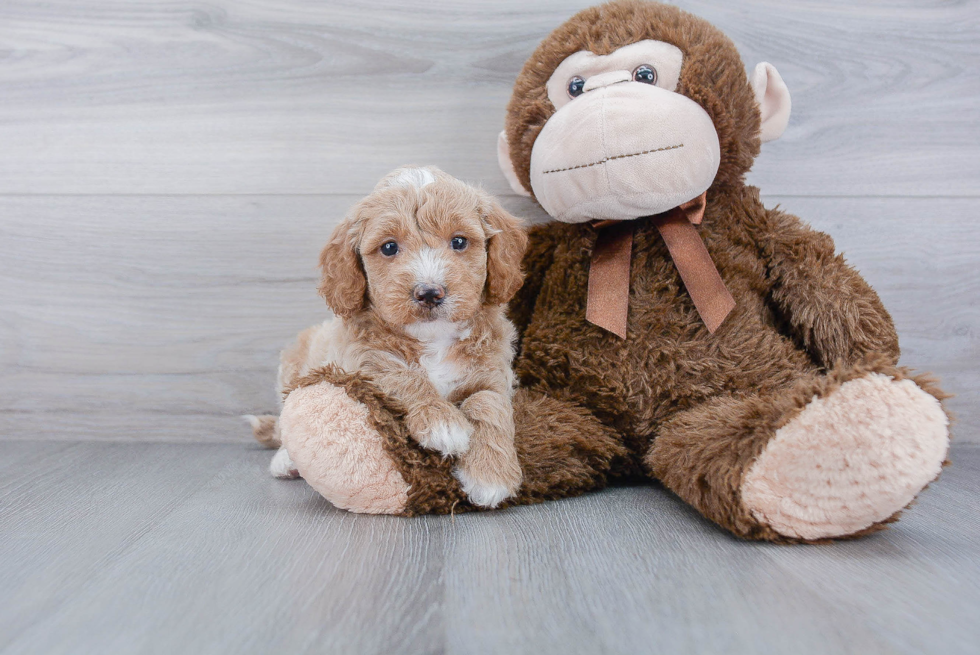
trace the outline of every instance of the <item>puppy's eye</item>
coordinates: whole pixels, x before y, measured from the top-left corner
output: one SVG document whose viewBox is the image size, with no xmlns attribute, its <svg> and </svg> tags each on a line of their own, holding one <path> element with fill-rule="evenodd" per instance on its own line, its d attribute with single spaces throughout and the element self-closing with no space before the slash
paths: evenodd
<svg viewBox="0 0 980 655">
<path fill-rule="evenodd" d="M 398 253 L 398 246 L 397 242 L 393 241 L 388 241 L 383 244 L 380 249 L 381 254 L 388 257 L 393 256 Z"/>
<path fill-rule="evenodd" d="M 452 238 L 450 243 L 453 250 L 459 251 L 463 250 L 467 247 L 468 243 L 467 239 L 461 236 L 457 236 Z"/>
<path fill-rule="evenodd" d="M 649 84 L 655 84 L 657 80 L 657 72 L 653 67 L 647 64 L 643 64 L 634 69 L 633 76 L 634 81 Z"/>
<path fill-rule="evenodd" d="M 573 98 L 580 96 L 584 91 L 585 79 L 579 76 L 574 76 L 569 81 L 567 87 L 567 92 L 570 97 Z"/>
</svg>

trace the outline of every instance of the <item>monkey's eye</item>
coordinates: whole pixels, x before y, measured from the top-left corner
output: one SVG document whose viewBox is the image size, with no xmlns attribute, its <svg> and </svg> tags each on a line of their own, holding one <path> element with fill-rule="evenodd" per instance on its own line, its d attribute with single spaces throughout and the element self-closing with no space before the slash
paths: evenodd
<svg viewBox="0 0 980 655">
<path fill-rule="evenodd" d="M 574 76 L 569 81 L 567 87 L 567 92 L 570 98 L 574 98 L 580 96 L 584 91 L 585 80 L 579 76 Z"/>
<path fill-rule="evenodd" d="M 640 82 L 653 85 L 657 80 L 657 72 L 653 67 L 647 64 L 643 64 L 634 69 L 633 76 L 634 81 Z"/>
<path fill-rule="evenodd" d="M 383 244 L 380 249 L 381 254 L 388 257 L 394 256 L 398 251 L 398 246 L 397 242 L 393 241 L 388 241 Z"/>
<path fill-rule="evenodd" d="M 467 248 L 468 242 L 466 238 L 461 236 L 456 236 L 451 239 L 450 243 L 452 250 L 461 251 Z"/>
</svg>

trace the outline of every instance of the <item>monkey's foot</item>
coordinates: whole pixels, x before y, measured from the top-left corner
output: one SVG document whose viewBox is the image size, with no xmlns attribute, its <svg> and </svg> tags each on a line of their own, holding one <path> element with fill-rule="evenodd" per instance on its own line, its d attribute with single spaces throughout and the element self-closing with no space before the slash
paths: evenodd
<svg viewBox="0 0 980 655">
<path fill-rule="evenodd" d="M 779 429 L 742 479 L 741 500 L 755 518 L 786 537 L 811 540 L 852 535 L 887 520 L 907 506 L 927 484 L 939 476 L 949 446 L 948 419 L 937 399 L 908 379 L 897 381 L 885 374 L 873 373 L 844 383 L 830 395 L 812 400 L 795 418 Z"/>
<path fill-rule="evenodd" d="M 367 407 L 347 395 L 343 389 L 325 381 L 293 390 L 286 399 L 280 417 L 280 429 L 282 441 L 301 476 L 317 491 L 336 507 L 358 513 L 399 514 L 405 510 L 408 500 L 408 485 L 383 447 L 383 436 L 370 424 Z"/>
</svg>

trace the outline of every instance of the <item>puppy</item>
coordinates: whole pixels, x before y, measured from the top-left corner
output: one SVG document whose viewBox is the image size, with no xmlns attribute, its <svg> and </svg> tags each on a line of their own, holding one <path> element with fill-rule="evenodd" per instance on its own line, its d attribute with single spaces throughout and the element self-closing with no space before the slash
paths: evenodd
<svg viewBox="0 0 980 655">
<path fill-rule="evenodd" d="M 422 447 L 459 458 L 455 473 L 470 501 L 479 506 L 494 507 L 516 493 L 523 478 L 515 450 L 512 399 L 515 382 L 512 368 L 516 331 L 505 315 L 505 304 L 522 284 L 521 262 L 527 239 L 519 220 L 504 211 L 493 198 L 433 167 L 396 169 L 379 182 L 372 193 L 353 207 L 323 249 L 320 259 L 322 278 L 319 290 L 336 317 L 302 332 L 295 343 L 282 353 L 278 384 L 281 391 L 314 368 L 333 363 L 346 371 L 366 373 L 384 393 L 404 404 L 406 428 Z M 256 438 L 267 445 L 279 446 L 275 417 L 251 417 Z M 269 469 L 276 477 L 298 477 L 286 449 L 280 448 Z"/>
</svg>

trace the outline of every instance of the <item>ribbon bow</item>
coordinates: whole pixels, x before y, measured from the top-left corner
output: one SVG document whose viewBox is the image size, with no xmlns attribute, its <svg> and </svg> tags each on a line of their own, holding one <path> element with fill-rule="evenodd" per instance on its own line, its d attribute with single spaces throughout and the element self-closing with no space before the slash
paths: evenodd
<svg viewBox="0 0 980 655">
<path fill-rule="evenodd" d="M 666 212 L 651 217 L 665 243 L 684 284 L 700 316 L 711 334 L 717 329 L 735 306 L 735 301 L 727 289 L 695 227 L 702 222 L 706 204 L 706 191 L 696 198 Z M 593 250 L 589 276 L 586 320 L 625 339 L 627 323 L 631 255 L 635 221 L 601 221 L 593 224 L 600 232 Z"/>
</svg>

